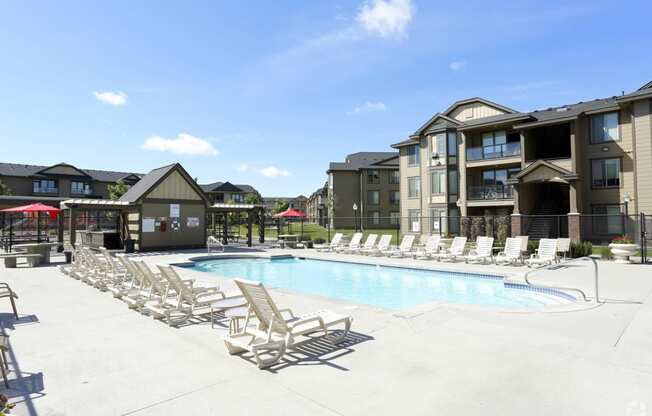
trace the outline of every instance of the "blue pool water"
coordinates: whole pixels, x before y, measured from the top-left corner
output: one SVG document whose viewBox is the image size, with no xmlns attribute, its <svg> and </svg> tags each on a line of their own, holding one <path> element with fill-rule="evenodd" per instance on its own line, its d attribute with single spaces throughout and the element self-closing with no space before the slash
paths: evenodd
<svg viewBox="0 0 652 416">
<path fill-rule="evenodd" d="M 562 303 L 568 300 L 549 293 L 541 293 L 521 288 L 504 287 L 502 279 L 488 277 L 474 277 L 468 274 L 389 267 L 329 261 L 289 258 L 274 259 L 248 258 L 220 259 L 199 261 L 187 267 L 199 271 L 212 273 L 224 278 L 241 278 L 262 282 L 268 287 L 280 287 L 308 293 L 391 309 L 402 309 L 434 301 L 491 306 L 505 308 L 539 308 L 552 303 Z"/>
</svg>

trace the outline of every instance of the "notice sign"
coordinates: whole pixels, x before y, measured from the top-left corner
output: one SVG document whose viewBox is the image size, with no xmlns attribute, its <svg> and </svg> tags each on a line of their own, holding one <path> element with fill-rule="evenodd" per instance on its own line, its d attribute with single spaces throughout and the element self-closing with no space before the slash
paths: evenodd
<svg viewBox="0 0 652 416">
<path fill-rule="evenodd" d="M 194 228 L 199 227 L 200 223 L 199 222 L 199 217 L 188 217 L 187 220 L 187 227 L 190 228 Z"/>
<path fill-rule="evenodd" d="M 178 204 L 170 204 L 170 213 L 169 217 L 180 217 L 180 205 Z"/>
<path fill-rule="evenodd" d="M 145 232 L 154 232 L 155 230 L 155 219 L 153 218 L 143 218 L 142 223 L 142 231 Z"/>
</svg>

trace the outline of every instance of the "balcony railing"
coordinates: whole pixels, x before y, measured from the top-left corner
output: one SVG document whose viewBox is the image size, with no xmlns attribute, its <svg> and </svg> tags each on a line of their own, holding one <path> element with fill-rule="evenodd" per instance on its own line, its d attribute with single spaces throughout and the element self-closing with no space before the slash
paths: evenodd
<svg viewBox="0 0 652 416">
<path fill-rule="evenodd" d="M 490 200 L 513 199 L 513 186 L 509 185 L 486 185 L 484 186 L 469 186 L 468 200 Z"/>
<path fill-rule="evenodd" d="M 43 193 L 54 194 L 58 194 L 58 188 L 54 187 L 33 187 L 33 193 Z"/>
<path fill-rule="evenodd" d="M 467 160 L 471 161 L 503 158 L 517 156 L 521 154 L 520 142 L 509 142 L 511 143 L 470 148 L 467 149 Z"/>
</svg>

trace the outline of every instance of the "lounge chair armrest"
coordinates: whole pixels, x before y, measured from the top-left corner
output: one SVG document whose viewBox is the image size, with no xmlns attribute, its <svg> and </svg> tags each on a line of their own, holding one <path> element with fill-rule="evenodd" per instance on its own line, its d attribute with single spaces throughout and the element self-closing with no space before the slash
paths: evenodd
<svg viewBox="0 0 652 416">
<path fill-rule="evenodd" d="M 186 285 L 192 287 L 195 281 L 195 280 L 196 279 L 182 279 L 182 282 Z"/>
<path fill-rule="evenodd" d="M 287 312 L 290 316 L 292 319 L 296 319 L 296 316 L 290 308 L 285 308 L 283 309 L 279 309 L 279 313 Z"/>
<path fill-rule="evenodd" d="M 314 316 L 309 318 L 301 319 L 295 321 L 290 325 L 288 325 L 290 329 L 297 327 L 299 325 L 301 325 L 312 322 L 319 322 L 321 327 L 324 328 L 325 326 L 323 319 L 321 316 Z"/>
</svg>

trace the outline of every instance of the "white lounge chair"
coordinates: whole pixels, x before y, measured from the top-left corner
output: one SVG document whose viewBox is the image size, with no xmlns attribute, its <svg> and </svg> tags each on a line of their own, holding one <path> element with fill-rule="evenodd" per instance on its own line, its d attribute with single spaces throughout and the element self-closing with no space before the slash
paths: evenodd
<svg viewBox="0 0 652 416">
<path fill-rule="evenodd" d="M 521 253 L 521 256 L 525 256 L 528 251 L 528 248 L 529 236 L 525 235 L 527 236 L 517 236 L 516 238 L 520 239 L 521 245 L 520 249 Z"/>
<path fill-rule="evenodd" d="M 234 280 L 249 303 L 249 310 L 241 331 L 225 336 L 224 341 L 230 354 L 237 354 L 247 351 L 253 353 L 259 368 L 264 368 L 272 365 L 279 361 L 287 349 L 293 345 L 296 337 L 317 332 L 323 332 L 323 336 L 332 343 L 337 343 L 343 341 L 349 332 L 352 321 L 352 317 L 323 310 L 304 316 L 297 316 L 289 309 L 279 309 L 262 283 L 248 281 L 239 279 Z M 343 332 L 338 336 L 334 337 L 329 335 L 329 330 L 336 325 L 343 325 Z M 258 322 L 257 326 L 253 327 L 250 322 L 255 318 Z M 289 315 L 289 319 L 283 316 L 282 311 Z"/>
<path fill-rule="evenodd" d="M 163 280 L 159 274 L 155 273 L 142 261 L 131 261 L 141 273 L 142 280 L 141 286 L 131 293 L 122 296 L 122 300 L 126 302 L 129 308 L 139 310 L 145 312 L 149 311 L 145 307 L 151 304 L 162 304 L 168 297 L 169 293 L 168 286 Z"/>
<path fill-rule="evenodd" d="M 369 249 L 364 249 L 360 251 L 361 254 L 372 255 L 381 255 L 383 251 L 389 250 L 392 238 L 392 235 L 382 235 L 376 247 Z"/>
<path fill-rule="evenodd" d="M 430 259 L 434 255 L 438 253 L 441 240 L 441 235 L 430 235 L 427 239 L 423 248 L 415 252 L 413 256 L 416 259 Z"/>
<path fill-rule="evenodd" d="M 364 244 L 361 246 L 354 248 L 345 250 L 344 252 L 350 254 L 358 254 L 362 252 L 364 250 L 369 250 L 374 248 L 378 235 L 376 234 L 369 234 Z"/>
<path fill-rule="evenodd" d="M 415 239 L 415 235 L 409 234 L 408 235 L 404 235 L 402 240 L 399 246 L 383 252 L 384 255 L 391 257 L 403 257 L 408 254 L 412 251 L 412 247 Z"/>
<path fill-rule="evenodd" d="M 557 249 L 557 239 L 539 239 L 539 246 L 536 253 L 532 254 L 530 258 L 525 260 L 525 263 L 530 267 L 550 264 L 556 261 Z"/>
<path fill-rule="evenodd" d="M 557 241 L 557 251 L 558 255 L 557 257 L 557 261 L 566 260 L 568 254 L 569 256 L 570 252 L 570 249 L 571 239 L 569 238 L 558 238 Z"/>
<path fill-rule="evenodd" d="M 480 262 L 484 264 L 489 260 L 491 263 L 493 260 L 493 252 L 492 254 L 494 239 L 495 238 L 491 237 L 478 236 L 476 240 L 476 247 L 472 250 L 466 255 L 464 257 L 466 263 L 472 262 L 475 263 Z"/>
<path fill-rule="evenodd" d="M 467 241 L 467 237 L 455 237 L 449 248 L 440 253 L 435 256 L 436 259 L 442 261 L 455 261 L 459 257 L 463 256 L 465 247 Z"/>
<path fill-rule="evenodd" d="M 339 253 L 344 252 L 347 250 L 351 250 L 356 249 L 360 247 L 360 243 L 363 235 L 362 233 L 355 233 L 352 237 L 348 245 L 342 247 L 342 246 L 338 247 L 335 251 Z"/>
<path fill-rule="evenodd" d="M 224 246 L 220 240 L 213 236 L 209 236 L 207 239 L 207 243 L 206 244 L 208 253 L 211 253 L 212 250 L 216 250 L 220 252 L 224 252 Z"/>
<path fill-rule="evenodd" d="M 331 240 L 330 244 L 326 245 L 315 245 L 314 247 L 317 251 L 322 252 L 331 252 L 336 250 L 340 245 L 342 241 L 343 235 L 342 233 L 336 233 Z"/>
<path fill-rule="evenodd" d="M 503 251 L 499 252 L 495 258 L 495 264 L 515 264 L 520 261 L 522 261 L 521 244 L 521 239 L 517 237 L 512 238 L 507 238 L 505 244 Z"/>
</svg>

